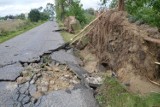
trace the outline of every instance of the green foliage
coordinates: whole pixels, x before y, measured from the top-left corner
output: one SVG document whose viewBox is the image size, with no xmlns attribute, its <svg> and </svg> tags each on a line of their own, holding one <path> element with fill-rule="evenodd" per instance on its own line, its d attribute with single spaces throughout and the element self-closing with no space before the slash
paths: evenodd
<svg viewBox="0 0 160 107">
<path fill-rule="evenodd" d="M 76 1 L 72 2 L 72 3 L 69 7 L 68 11 L 66 11 L 68 17 L 69 16 L 75 16 L 77 20 L 80 20 L 78 21 L 82 24 L 85 24 L 86 22 L 86 18 L 84 14 L 85 13 L 83 9 L 81 3 L 80 5 L 80 1 Z"/>
<path fill-rule="evenodd" d="M 100 0 L 102 4 L 102 5 L 106 4 L 109 0 Z"/>
<path fill-rule="evenodd" d="M 48 20 L 49 18 L 49 14 L 44 12 L 41 12 L 40 15 L 40 20 L 45 21 L 43 20 Z"/>
<path fill-rule="evenodd" d="M 92 15 L 87 12 L 84 13 L 86 14 L 84 14 L 86 18 L 86 24 L 88 24 L 97 17 L 94 15 Z"/>
<path fill-rule="evenodd" d="M 79 21 L 82 25 L 86 23 L 87 21 L 86 22 L 85 12 L 82 7 L 82 5 L 81 5 L 79 0 L 55 0 L 55 4 L 56 4 L 55 6 L 57 19 L 61 21 L 63 21 L 65 17 L 71 16 L 75 16 Z"/>
<path fill-rule="evenodd" d="M 54 5 L 50 3 L 47 3 L 46 8 L 45 8 L 43 13 L 45 13 L 46 16 L 48 14 L 48 16 L 52 17 L 53 18 L 55 13 L 54 13 L 54 10 L 55 10 Z M 44 15 L 44 14 L 43 14 Z"/>
<path fill-rule="evenodd" d="M 67 9 L 67 5 L 66 1 L 68 0 L 55 0 L 55 5 L 56 15 L 57 19 L 62 21 L 62 19 L 63 21 L 66 13 L 66 9 L 65 11 L 66 7 Z"/>
<path fill-rule="evenodd" d="M 111 8 L 115 8 L 118 2 L 118 0 L 112 0 L 111 4 L 108 6 Z"/>
<path fill-rule="evenodd" d="M 33 22 L 38 22 L 40 19 L 40 11 L 39 13 L 38 9 L 32 9 L 29 14 L 29 19 Z"/>
<path fill-rule="evenodd" d="M 85 12 L 91 15 L 95 15 L 95 10 L 93 8 L 89 8 L 85 10 Z"/>
<path fill-rule="evenodd" d="M 84 14 L 86 18 L 86 24 L 88 24 L 93 20 L 94 20 L 96 16 L 95 15 L 95 10 L 92 8 L 88 8 L 90 9 L 86 9 Z"/>
<path fill-rule="evenodd" d="M 156 26 L 160 28 L 160 20 L 159 22 L 160 16 L 160 0 L 134 0 L 136 1 L 131 0 L 127 0 L 126 4 L 126 8 L 129 13 L 134 17 L 139 20 L 143 20 L 144 22 L 149 24 L 153 26 Z"/>
<path fill-rule="evenodd" d="M 160 20 L 159 22 L 160 16 L 160 0 L 126 0 L 125 3 L 125 7 L 128 12 L 134 19 L 142 21 L 153 26 L 158 26 L 156 27 L 160 28 Z M 110 8 L 114 8 L 118 2 L 118 0 L 112 0 L 111 5 L 110 3 Z"/>
<path fill-rule="evenodd" d="M 16 16 L 16 20 L 17 19 L 25 20 L 25 14 L 21 13 L 21 14 Z"/>
<path fill-rule="evenodd" d="M 23 22 L 25 23 L 16 28 L 16 30 L 10 31 L 8 31 L 4 29 L 0 29 L 0 43 L 4 42 L 14 37 L 27 31 L 35 27 L 40 25 L 41 24 L 45 22 L 43 21 L 39 21 L 38 23 L 36 22 L 31 22 L 27 20 L 28 21 Z"/>
</svg>

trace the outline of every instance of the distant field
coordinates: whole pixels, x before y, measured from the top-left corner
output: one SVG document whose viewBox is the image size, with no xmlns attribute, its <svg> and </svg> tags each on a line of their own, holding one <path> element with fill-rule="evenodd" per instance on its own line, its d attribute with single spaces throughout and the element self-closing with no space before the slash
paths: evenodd
<svg viewBox="0 0 160 107">
<path fill-rule="evenodd" d="M 16 19 L 18 20 L 10 20 L 4 21 L 0 21 L 0 43 L 4 42 L 16 36 L 29 30 L 35 27 L 40 25 L 41 24 L 45 22 L 46 21 L 32 22 L 28 21 L 30 20 L 22 20 Z"/>
<path fill-rule="evenodd" d="M 0 33 L 6 32 L 15 31 L 19 28 L 24 25 L 26 21 L 25 20 L 21 20 L 17 19 L 18 20 L 12 20 L 0 21 Z"/>
</svg>

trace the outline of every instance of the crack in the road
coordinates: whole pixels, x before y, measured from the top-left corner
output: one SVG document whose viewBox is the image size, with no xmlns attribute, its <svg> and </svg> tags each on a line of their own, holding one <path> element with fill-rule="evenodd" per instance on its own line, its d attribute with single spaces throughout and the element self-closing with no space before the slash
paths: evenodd
<svg viewBox="0 0 160 107">
<path fill-rule="evenodd" d="M 57 51 L 64 50 L 68 51 L 67 50 L 71 49 L 71 46 L 70 48 L 69 43 L 66 43 L 55 49 L 44 52 L 43 54 L 38 57 L 40 57 L 39 60 L 37 60 L 30 62 L 29 61 L 27 62 L 18 61 L 24 69 L 25 68 L 30 67 L 30 65 L 35 64 L 39 65 L 37 66 L 42 66 L 42 68 L 37 68 L 40 70 L 37 72 L 31 71 L 32 74 L 27 74 L 30 75 L 29 80 L 27 80 L 23 81 L 24 77 L 24 74 L 22 73 L 14 80 L 0 79 L 0 82 L 17 82 L 16 94 L 17 96 L 16 101 L 13 97 L 13 100 L 18 103 L 15 103 L 16 106 L 24 107 L 23 106 L 28 104 L 30 105 L 40 105 L 41 103 L 41 96 L 43 96 L 43 94 L 35 98 L 35 97 L 32 93 L 31 95 L 32 87 L 30 86 L 35 86 L 36 90 L 35 88 L 34 92 L 35 90 L 34 94 L 37 90 L 39 92 L 37 83 L 36 83 L 41 76 L 42 75 L 46 75 L 50 76 L 46 73 L 50 73 L 52 71 L 50 70 L 49 70 L 50 72 L 43 73 L 41 69 L 46 69 L 45 66 L 50 68 L 46 68 L 48 69 L 52 69 L 50 67 L 50 63 L 54 62 L 53 61 L 57 63 L 59 67 L 59 62 L 53 60 L 50 55 L 55 52 Z M 80 82 L 81 84 L 89 89 L 91 88 L 90 84 L 86 81 L 86 78 L 90 76 L 86 73 L 87 72 L 80 74 L 79 75 L 79 70 L 78 70 L 78 74 L 74 71 L 73 70 L 69 70 L 69 72 L 71 71 L 74 75 L 78 76 L 81 82 Z M 75 82 L 72 84 L 76 84 L 79 83 L 74 80 L 72 80 L 73 77 L 68 76 L 70 75 L 63 74 L 64 72 L 56 71 L 58 70 L 54 69 L 55 74 L 57 75 L 56 72 L 60 72 L 60 75 L 62 72 L 63 76 L 64 76 L 63 78 L 57 77 L 59 78 L 63 80 L 64 81 L 62 82 L 58 83 L 60 84 L 64 83 L 65 80 L 66 81 L 66 78 L 70 78 L 68 79 L 73 81 L 70 82 Z M 6 66 L 11 65 L 17 63 L 17 62 L 15 62 L 10 64 L 4 65 Z M 69 86 L 69 85 L 70 84 L 66 83 L 66 86 L 61 86 L 65 88 Z M 18 83 L 18 79 L 20 79 L 20 83 Z M 64 68 L 67 70 L 68 70 L 68 68 Z M 38 104 L 36 104 L 37 102 L 38 101 L 39 101 Z M 80 67 L 76 68 L 76 69 L 80 69 L 78 68 Z M 49 84 L 47 83 L 45 82 L 45 84 Z M 31 72 L 26 72 L 29 73 Z M 53 89 L 56 90 L 58 89 Z M 63 66 L 65 66 L 64 64 Z M 1 65 L 0 67 L 1 69 Z M 82 70 L 81 68 L 80 70 Z M 55 84 L 54 82 L 53 84 Z M 33 67 L 34 69 L 34 66 Z M 37 76 L 38 75 L 40 76 Z"/>
<path fill-rule="evenodd" d="M 11 65 L 18 63 L 16 62 L 13 62 L 3 65 L 0 64 L 0 68 L 1 68 Z"/>
</svg>

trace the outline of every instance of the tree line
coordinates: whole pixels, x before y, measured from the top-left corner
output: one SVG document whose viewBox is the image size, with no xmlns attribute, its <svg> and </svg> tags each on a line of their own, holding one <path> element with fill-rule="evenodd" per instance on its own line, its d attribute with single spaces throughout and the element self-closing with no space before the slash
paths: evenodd
<svg viewBox="0 0 160 107">
<path fill-rule="evenodd" d="M 20 19 L 24 20 L 25 18 L 25 14 L 22 13 L 18 15 L 7 15 L 3 17 L 0 17 L 0 21 L 1 20 L 14 19 Z"/>
<path fill-rule="evenodd" d="M 43 7 L 35 8 L 37 9 L 32 9 L 27 16 L 29 17 L 26 17 L 24 13 L 22 13 L 18 15 L 7 15 L 3 17 L 0 17 L 0 20 L 15 19 L 19 19 L 23 20 L 28 19 L 32 22 L 38 22 L 40 20 L 44 21 L 42 20 L 48 20 L 49 18 L 53 18 L 55 13 L 54 12 L 54 5 L 51 3 L 47 3 L 46 7 L 43 9 Z"/>
<path fill-rule="evenodd" d="M 32 9 L 28 15 L 29 19 L 33 22 L 38 22 L 40 20 L 46 20 L 50 18 L 53 18 L 54 16 L 54 5 L 50 3 L 47 3 L 46 7 L 44 10 L 43 7 L 39 7 L 38 9 Z"/>
</svg>

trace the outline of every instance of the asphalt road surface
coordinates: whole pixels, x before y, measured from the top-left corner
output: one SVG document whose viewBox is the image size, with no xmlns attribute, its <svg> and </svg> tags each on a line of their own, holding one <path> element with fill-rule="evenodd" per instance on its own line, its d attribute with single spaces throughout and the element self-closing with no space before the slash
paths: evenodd
<svg viewBox="0 0 160 107">
<path fill-rule="evenodd" d="M 82 86 L 73 90 L 70 90 L 69 93 L 64 90 L 60 90 L 55 92 L 51 92 L 50 94 L 44 96 L 40 99 L 37 101 L 40 103 L 33 104 L 33 103 L 29 101 L 31 100 L 29 96 L 23 95 L 25 94 L 20 95 L 20 92 L 23 93 L 24 89 L 33 93 L 37 90 L 36 89 L 35 85 L 30 86 L 27 89 L 28 85 L 27 83 L 20 86 L 16 84 L 16 80 L 20 75 L 23 69 L 24 69 L 21 63 L 19 62 L 32 62 L 40 60 L 40 56 L 46 51 L 55 49 L 65 42 L 63 40 L 59 32 L 54 32 L 52 31 L 58 29 L 58 27 L 57 23 L 53 21 L 49 21 L 31 30 L 16 37 L 1 44 L 0 45 L 0 107 L 96 107 L 98 106 L 93 96 L 93 92 L 89 89 Z M 65 53 L 64 55 L 62 50 L 59 54 L 55 54 L 60 58 L 57 60 L 63 61 L 60 54 L 62 53 L 62 57 L 65 57 Z M 64 61 L 71 60 L 70 58 L 64 60 Z M 66 54 L 69 56 L 73 58 L 74 56 Z M 75 60 L 72 61 L 76 64 Z M 54 54 L 52 56 L 54 59 Z"/>
<path fill-rule="evenodd" d="M 8 64 L 14 63 L 20 61 L 28 62 L 34 60 L 35 60 L 44 52 L 48 50 L 56 48 L 63 43 L 64 43 L 62 38 L 58 32 L 51 32 L 54 30 L 58 28 L 56 22 L 48 22 L 44 24 L 31 30 L 16 37 L 8 41 L 1 44 L 0 45 L 0 66 L 4 66 Z"/>
</svg>

